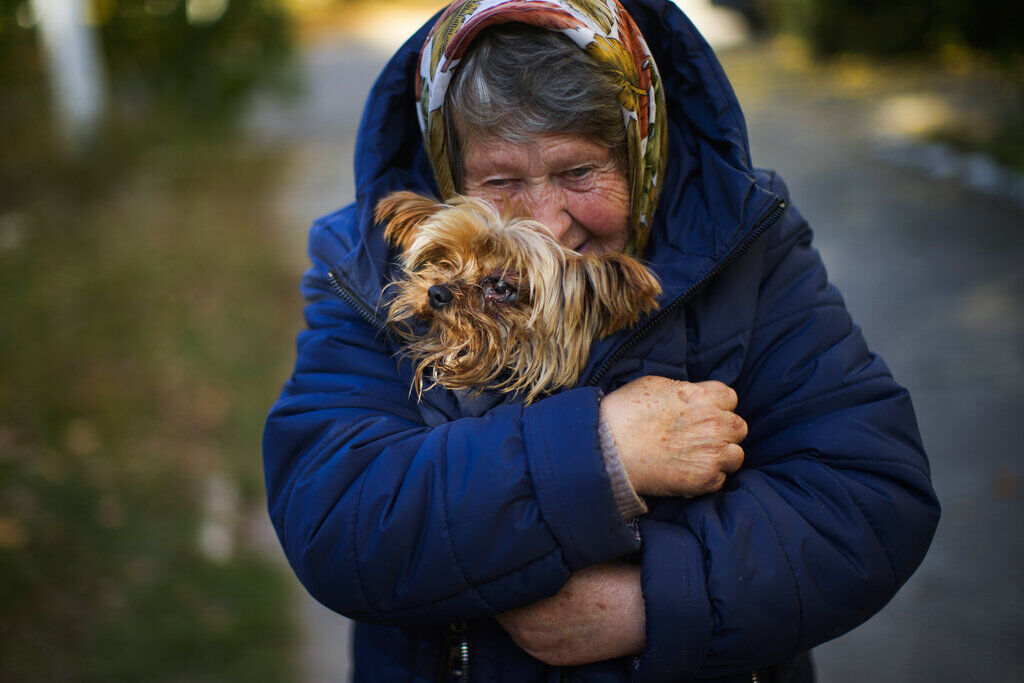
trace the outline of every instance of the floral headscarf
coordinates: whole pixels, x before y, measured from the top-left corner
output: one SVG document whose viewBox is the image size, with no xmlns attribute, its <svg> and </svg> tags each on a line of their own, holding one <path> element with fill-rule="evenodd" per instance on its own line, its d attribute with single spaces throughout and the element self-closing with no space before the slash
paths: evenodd
<svg viewBox="0 0 1024 683">
<path fill-rule="evenodd" d="M 630 236 L 625 249 L 626 253 L 641 254 L 648 238 L 665 165 L 666 133 L 664 96 L 654 60 L 635 23 L 617 0 L 466 0 L 451 3 L 428 35 L 420 56 L 420 77 L 417 82 L 418 117 L 431 163 L 442 195 L 449 198 L 455 191 L 445 138 L 442 105 L 453 73 L 473 38 L 485 27 L 512 22 L 523 23 L 563 33 L 597 62 L 611 66 L 621 85 L 619 100 L 622 107 L 629 155 L 630 207 Z"/>
</svg>

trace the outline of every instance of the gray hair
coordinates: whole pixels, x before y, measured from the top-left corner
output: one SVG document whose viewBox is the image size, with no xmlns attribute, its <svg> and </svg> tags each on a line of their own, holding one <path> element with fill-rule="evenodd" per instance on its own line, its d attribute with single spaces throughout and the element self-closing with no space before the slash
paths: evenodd
<svg viewBox="0 0 1024 683">
<path fill-rule="evenodd" d="M 628 148 L 621 106 L 618 99 L 620 89 L 612 69 L 595 61 L 567 37 L 557 32 L 513 22 L 486 29 L 475 39 L 459 65 L 448 88 L 444 104 L 445 135 L 454 186 L 461 192 L 464 178 L 462 151 L 465 140 L 483 137 L 495 137 L 517 143 L 533 141 L 540 134 L 577 134 L 611 150 L 616 161 L 624 170 L 628 168 Z"/>
</svg>

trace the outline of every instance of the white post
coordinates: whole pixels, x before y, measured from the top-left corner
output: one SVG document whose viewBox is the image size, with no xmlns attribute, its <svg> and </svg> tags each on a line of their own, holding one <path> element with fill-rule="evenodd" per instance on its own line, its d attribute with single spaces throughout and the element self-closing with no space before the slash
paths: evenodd
<svg viewBox="0 0 1024 683">
<path fill-rule="evenodd" d="M 102 112 L 105 96 L 105 87 L 96 37 L 92 28 L 86 25 L 84 12 L 86 0 L 31 0 L 37 17 L 49 72 L 53 102 L 64 141 L 72 153 L 79 153 L 94 134 Z"/>
</svg>

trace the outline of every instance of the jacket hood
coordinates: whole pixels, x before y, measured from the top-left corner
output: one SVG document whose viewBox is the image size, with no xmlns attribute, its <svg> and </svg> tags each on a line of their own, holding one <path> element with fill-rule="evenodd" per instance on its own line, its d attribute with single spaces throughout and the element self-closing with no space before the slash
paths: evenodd
<svg viewBox="0 0 1024 683">
<path fill-rule="evenodd" d="M 662 305 L 674 300 L 722 262 L 776 205 L 776 196 L 757 185 L 750 159 L 746 124 L 735 95 L 711 47 L 676 5 L 666 0 L 626 0 L 622 3 L 640 29 L 657 63 L 665 92 L 667 120 L 667 161 L 662 192 L 643 256 L 663 284 Z M 416 91 L 420 51 L 440 12 L 403 45 L 385 67 L 371 91 L 360 124 L 355 153 L 357 234 L 337 235 L 347 253 L 334 260 L 334 271 L 371 307 L 379 304 L 381 289 L 388 275 L 389 255 L 382 228 L 374 224 L 373 213 L 377 201 L 390 191 L 405 189 L 441 197 L 418 124 Z"/>
</svg>

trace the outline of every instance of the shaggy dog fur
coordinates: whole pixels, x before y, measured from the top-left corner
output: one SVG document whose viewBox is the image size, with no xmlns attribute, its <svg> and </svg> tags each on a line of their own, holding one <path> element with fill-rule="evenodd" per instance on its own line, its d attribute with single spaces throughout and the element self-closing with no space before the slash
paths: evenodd
<svg viewBox="0 0 1024 683">
<path fill-rule="evenodd" d="M 399 290 L 389 305 L 388 324 L 398 334 L 415 365 L 415 389 L 418 395 L 434 384 L 475 393 L 486 389 L 521 394 L 528 404 L 543 394 L 574 385 L 586 362 L 592 341 L 635 323 L 644 314 L 655 309 L 660 287 L 651 272 L 636 259 L 619 253 L 579 254 L 559 244 L 543 224 L 531 219 L 500 212 L 484 201 L 460 196 L 446 204 L 409 192 L 396 192 L 382 199 L 376 208 L 377 221 L 385 223 L 385 237 L 401 251 L 403 277 L 391 285 Z"/>
</svg>

